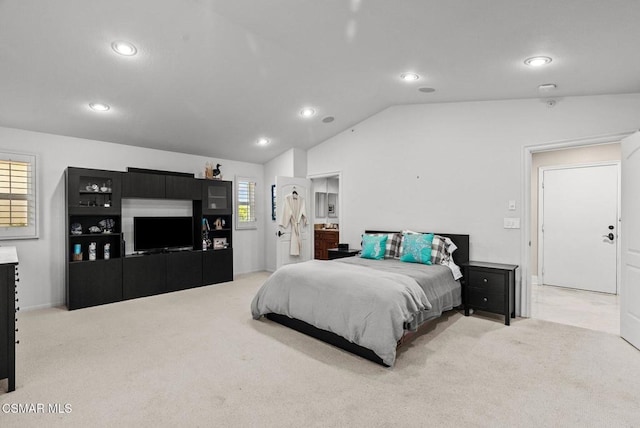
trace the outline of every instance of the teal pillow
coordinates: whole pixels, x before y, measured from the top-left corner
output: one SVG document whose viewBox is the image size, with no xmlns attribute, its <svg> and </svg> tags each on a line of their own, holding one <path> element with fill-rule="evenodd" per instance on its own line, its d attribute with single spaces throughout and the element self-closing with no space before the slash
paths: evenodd
<svg viewBox="0 0 640 428">
<path fill-rule="evenodd" d="M 387 234 L 378 236 L 366 234 L 362 236 L 362 248 L 361 257 L 363 258 L 379 260 L 384 258 L 386 243 L 388 236 Z"/>
<path fill-rule="evenodd" d="M 432 245 L 434 234 L 430 233 L 431 234 L 404 234 L 402 242 L 402 255 L 400 260 L 404 262 L 419 263 L 431 265 L 431 259 Z"/>
</svg>

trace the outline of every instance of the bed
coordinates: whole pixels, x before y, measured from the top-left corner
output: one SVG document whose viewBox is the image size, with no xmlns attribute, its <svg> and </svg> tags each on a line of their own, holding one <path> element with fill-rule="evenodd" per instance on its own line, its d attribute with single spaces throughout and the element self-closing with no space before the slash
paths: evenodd
<svg viewBox="0 0 640 428">
<path fill-rule="evenodd" d="M 385 258 L 375 259 L 356 256 L 328 261 L 313 260 L 281 267 L 269 277 L 258 291 L 251 304 L 253 319 L 264 317 L 385 366 L 394 366 L 397 348 L 402 345 L 429 321 L 462 304 L 461 281 L 451 266 L 451 261 L 459 266 L 469 261 L 469 235 L 435 233 L 441 249 L 444 242 L 453 244 L 454 252 L 431 264 L 401 262 L 396 252 L 401 246 L 396 240 L 403 234 L 397 232 L 366 230 L 363 238 L 394 237 L 393 246 L 386 245 Z M 432 254 L 436 254 L 435 239 Z M 362 250 L 371 248 L 368 244 Z"/>
</svg>

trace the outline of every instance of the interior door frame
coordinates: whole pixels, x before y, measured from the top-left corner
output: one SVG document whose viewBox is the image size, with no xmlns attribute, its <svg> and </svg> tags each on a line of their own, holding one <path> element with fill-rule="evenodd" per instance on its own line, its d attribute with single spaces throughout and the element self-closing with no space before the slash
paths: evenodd
<svg viewBox="0 0 640 428">
<path fill-rule="evenodd" d="M 582 139 L 563 140 L 524 146 L 522 153 L 522 180 L 521 197 L 523 210 L 522 213 L 523 219 L 521 231 L 521 258 L 520 262 L 521 276 L 520 311 L 520 316 L 525 317 L 531 317 L 532 283 L 530 262 L 531 258 L 531 217 L 530 213 L 531 207 L 531 181 L 532 159 L 533 153 L 568 148 L 583 147 L 593 145 L 616 143 L 637 131 L 637 129 L 617 133 L 581 138 Z"/>
<path fill-rule="evenodd" d="M 341 171 L 333 171 L 335 172 L 330 172 L 307 175 L 307 179 L 311 180 L 312 185 L 311 188 L 313 192 L 313 180 L 316 179 L 331 178 L 338 177 L 338 211 L 337 224 L 339 225 L 338 234 L 340 240 L 343 224 L 342 222 L 344 209 L 343 198 L 343 180 Z M 310 209 L 313 214 L 312 219 L 312 225 L 315 224 L 316 219 L 315 192 L 311 196 L 311 205 Z M 315 234 L 311 233 L 311 242 L 312 254 L 315 247 Z"/>
<path fill-rule="evenodd" d="M 617 214 L 616 225 L 616 288 L 616 295 L 619 295 L 620 288 L 621 262 L 620 230 L 621 224 L 621 161 L 602 161 L 598 162 L 594 162 L 540 167 L 538 177 L 538 229 L 537 233 L 538 237 L 538 266 L 537 273 L 540 285 L 543 285 L 544 251 L 544 234 L 541 227 L 544 223 L 544 195 L 543 182 L 544 172 L 555 170 L 584 168 L 606 166 L 616 166 L 617 170 L 617 193 L 616 210 Z"/>
</svg>

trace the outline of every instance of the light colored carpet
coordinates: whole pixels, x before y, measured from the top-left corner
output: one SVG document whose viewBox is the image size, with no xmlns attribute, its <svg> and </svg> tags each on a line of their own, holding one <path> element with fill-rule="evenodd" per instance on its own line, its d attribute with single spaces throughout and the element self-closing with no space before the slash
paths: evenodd
<svg viewBox="0 0 640 428">
<path fill-rule="evenodd" d="M 456 311 L 443 318 L 399 353 L 395 368 L 387 369 L 267 320 L 255 321 L 250 316 L 249 303 L 268 273 L 246 275 L 230 283 L 69 312 L 58 308 L 27 312 L 20 316 L 16 392 L 4 393 L 5 381 L 1 382 L 0 405 L 5 410 L 18 403 L 70 405 L 71 413 L 0 413 L 1 427 L 56 426 L 227 426 L 231 427 L 276 426 L 564 426 L 625 427 L 640 426 L 640 352 L 615 335 L 537 320 L 517 319 L 508 328 L 498 319 L 476 315 L 467 318 Z"/>
</svg>

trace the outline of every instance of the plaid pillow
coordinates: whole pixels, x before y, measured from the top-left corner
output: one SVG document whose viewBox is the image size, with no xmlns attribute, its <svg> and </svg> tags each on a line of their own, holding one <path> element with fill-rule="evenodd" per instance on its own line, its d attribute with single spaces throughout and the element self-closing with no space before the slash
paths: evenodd
<svg viewBox="0 0 640 428">
<path fill-rule="evenodd" d="M 446 242 L 444 237 L 435 234 L 432 244 L 431 260 L 432 264 L 443 264 L 443 260 L 446 264 L 450 257 L 450 254 L 448 250 L 448 246 Z"/>
</svg>

